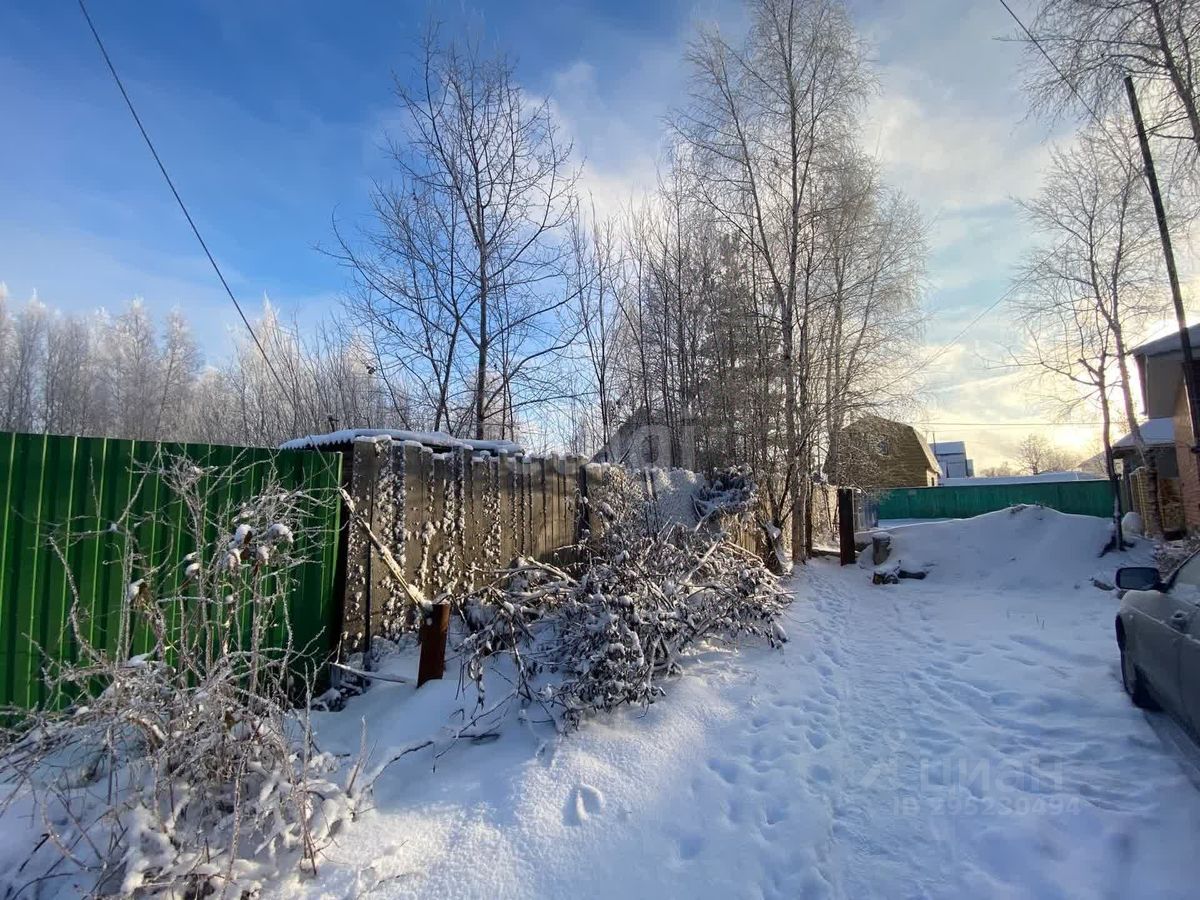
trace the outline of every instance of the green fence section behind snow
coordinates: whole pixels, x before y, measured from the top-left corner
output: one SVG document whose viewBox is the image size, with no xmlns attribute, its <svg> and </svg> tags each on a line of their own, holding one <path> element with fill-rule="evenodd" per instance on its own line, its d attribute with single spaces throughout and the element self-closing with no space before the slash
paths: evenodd
<svg viewBox="0 0 1200 900">
<path fill-rule="evenodd" d="M 138 474 L 162 454 L 184 456 L 215 474 L 205 495 L 212 515 L 251 498 L 270 476 L 285 490 L 302 489 L 330 500 L 314 504 L 310 520 L 301 523 L 298 551 L 306 560 L 297 573 L 288 606 L 295 647 L 308 648 L 310 661 L 323 661 L 333 649 L 340 606 L 334 596 L 340 514 L 336 493 L 341 473 L 341 455 L 197 444 L 171 444 L 98 438 L 0 433 L 0 704 L 31 708 L 48 700 L 42 671 L 48 661 L 73 659 L 76 651 L 68 619 L 75 583 L 93 643 L 111 651 L 116 646 L 120 605 L 127 587 L 121 565 L 125 536 L 113 526 L 129 509 L 131 521 L 143 521 L 133 534 L 147 559 L 174 573 L 176 585 L 159 585 L 160 590 L 177 590 L 185 555 L 192 551 L 182 503 L 155 477 Z M 97 531 L 100 536 L 68 544 L 65 568 L 47 540 L 52 534 L 65 538 Z M 132 653 L 150 649 L 152 636 L 134 622 Z"/>
<path fill-rule="evenodd" d="M 1066 513 L 1111 517 L 1113 512 L 1113 495 L 1110 483 L 1106 480 L 1063 482 L 1034 482 L 1026 484 L 997 484 L 894 489 L 880 497 L 878 515 L 880 519 L 916 519 L 967 518 L 1019 504 L 1037 504 Z"/>
</svg>

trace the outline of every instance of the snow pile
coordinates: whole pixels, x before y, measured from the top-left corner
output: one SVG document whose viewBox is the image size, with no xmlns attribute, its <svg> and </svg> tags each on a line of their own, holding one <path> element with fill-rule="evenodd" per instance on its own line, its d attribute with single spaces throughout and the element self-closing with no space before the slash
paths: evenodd
<svg viewBox="0 0 1200 900">
<path fill-rule="evenodd" d="M 1106 562 L 1100 557 L 1112 538 L 1112 522 L 1097 517 L 1067 514 L 1039 506 L 1018 506 L 969 518 L 890 528 L 891 552 L 885 565 L 912 572 L 928 572 L 928 578 L 940 582 L 981 583 L 1006 588 L 1035 588 L 1086 583 Z"/>
<path fill-rule="evenodd" d="M 696 524 L 695 498 L 706 485 L 703 475 L 688 470 L 676 468 L 672 469 L 648 468 L 646 474 L 653 499 L 658 525 L 677 523 L 691 526 Z"/>
<path fill-rule="evenodd" d="M 439 897 L 738 898 L 1191 898 L 1195 896 L 1194 843 L 1200 828 L 1200 795 L 1188 778 L 1199 770 L 1174 743 L 1169 720 L 1134 709 L 1120 687 L 1109 597 L 1096 591 L 1004 591 L 984 582 L 905 581 L 882 592 L 854 569 L 817 559 L 792 580 L 796 600 L 782 615 L 792 638 L 783 654 L 755 645 L 732 651 L 712 647 L 692 658 L 665 702 L 619 710 L 563 737 L 531 713 L 524 725 L 486 739 L 454 741 L 443 731 L 431 751 L 403 756 L 376 782 L 371 805 L 328 851 L 316 879 L 293 872 L 264 890 L 263 900 Z M 318 742 L 327 752 L 354 757 L 360 745 L 359 722 L 367 720 L 370 743 L 393 755 L 437 732 L 453 709 L 470 706 L 454 677 L 424 685 L 383 683 L 350 700 L 344 713 L 315 714 Z M 412 675 L 418 663 L 413 652 L 383 660 L 384 671 Z"/>
<path fill-rule="evenodd" d="M 1140 514 L 1135 511 L 1131 510 L 1122 515 L 1121 524 L 1123 535 L 1144 535 L 1144 523 Z"/>
<path fill-rule="evenodd" d="M 753 513 L 758 498 L 757 485 L 747 467 L 736 467 L 714 472 L 710 482 L 699 490 L 694 499 L 695 510 L 700 520 L 715 519 L 730 516 L 742 516 Z"/>
</svg>

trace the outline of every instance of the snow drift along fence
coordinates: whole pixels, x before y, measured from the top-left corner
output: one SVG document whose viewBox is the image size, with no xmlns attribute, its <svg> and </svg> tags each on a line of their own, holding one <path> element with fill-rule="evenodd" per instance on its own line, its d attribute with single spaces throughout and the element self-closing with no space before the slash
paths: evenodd
<svg viewBox="0 0 1200 900">
<path fill-rule="evenodd" d="M 134 520 L 153 512 L 157 521 L 138 527 L 134 538 L 151 563 L 162 563 L 182 581 L 184 566 L 173 564 L 191 551 L 181 504 L 151 475 L 143 483 L 139 471 L 163 454 L 184 455 L 200 466 L 239 474 L 220 479 L 220 489 L 207 492 L 213 511 L 252 495 L 272 471 L 283 487 L 329 492 L 330 498 L 305 526 L 317 546 L 296 548 L 311 560 L 299 573 L 297 590 L 288 603 L 297 648 L 309 646 L 313 660 L 332 652 L 338 612 L 334 590 L 338 557 L 340 506 L 336 499 L 342 464 L 341 455 L 196 444 L 172 444 L 98 438 L 0 433 L 0 704 L 31 708 L 47 700 L 41 672 L 47 660 L 71 659 L 76 651 L 69 633 L 68 614 L 73 599 L 67 572 L 47 542 L 47 536 L 106 530 L 129 509 Z M 116 529 L 98 538 L 73 544 L 67 552 L 70 573 L 85 603 L 97 646 L 115 647 L 119 609 L 126 588 L 120 566 L 126 538 Z M 132 653 L 145 652 L 151 645 L 150 634 L 135 625 Z"/>
<path fill-rule="evenodd" d="M 1113 495 L 1110 483 L 1106 480 L 1065 482 L 1036 482 L 1025 484 L 1000 484 L 893 489 L 879 499 L 878 518 L 885 519 L 967 518 L 1019 504 L 1041 505 L 1066 513 L 1111 517 L 1113 510 Z"/>
</svg>

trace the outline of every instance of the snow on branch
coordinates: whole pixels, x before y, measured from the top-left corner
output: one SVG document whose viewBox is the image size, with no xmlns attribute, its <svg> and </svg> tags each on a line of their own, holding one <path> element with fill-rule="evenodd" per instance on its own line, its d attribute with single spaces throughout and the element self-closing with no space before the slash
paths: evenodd
<svg viewBox="0 0 1200 900">
<path fill-rule="evenodd" d="M 635 476 L 609 466 L 605 493 L 594 506 L 607 521 L 601 535 L 581 548 L 582 562 L 568 569 L 525 559 L 461 599 L 459 608 L 467 632 L 459 646 L 463 680 L 473 682 L 478 692 L 477 712 L 502 708 L 486 696 L 484 672 L 498 666 L 514 687 L 507 699 L 524 709 L 532 705 L 565 728 L 576 726 L 586 715 L 628 704 L 647 705 L 664 694 L 664 678 L 680 673 L 683 655 L 703 642 L 735 642 L 758 636 L 776 647 L 787 639 L 776 619 L 791 598 L 756 556 L 733 543 L 716 527 L 691 527 L 675 523 L 656 529 L 644 515 L 645 500 Z M 754 491 L 747 472 L 718 482 L 705 498 L 710 513 L 750 506 Z"/>
</svg>

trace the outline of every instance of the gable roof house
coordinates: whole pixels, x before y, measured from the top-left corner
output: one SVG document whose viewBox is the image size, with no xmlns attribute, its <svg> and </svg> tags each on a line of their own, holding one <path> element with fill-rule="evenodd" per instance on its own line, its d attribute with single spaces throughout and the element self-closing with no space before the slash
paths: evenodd
<svg viewBox="0 0 1200 900">
<path fill-rule="evenodd" d="M 913 426 L 876 416 L 864 416 L 843 428 L 837 435 L 826 463 L 825 472 L 834 484 L 852 486 L 874 491 L 906 487 L 931 487 L 939 484 L 941 472 L 939 463 L 928 444 Z"/>
<path fill-rule="evenodd" d="M 1200 530 L 1200 459 L 1192 450 L 1197 438 L 1192 432 L 1182 350 L 1178 333 L 1174 332 L 1164 337 L 1146 343 L 1131 351 L 1139 374 L 1144 412 L 1149 421 L 1141 424 L 1143 439 L 1154 455 L 1159 475 L 1159 497 L 1163 515 L 1163 527 L 1166 532 Z M 1132 436 L 1125 436 L 1114 445 L 1114 458 L 1122 463 L 1131 508 L 1144 511 L 1146 483 L 1138 477 L 1139 456 L 1132 449 Z M 1200 359 L 1200 324 L 1189 328 L 1188 333 L 1196 355 Z"/>
</svg>

